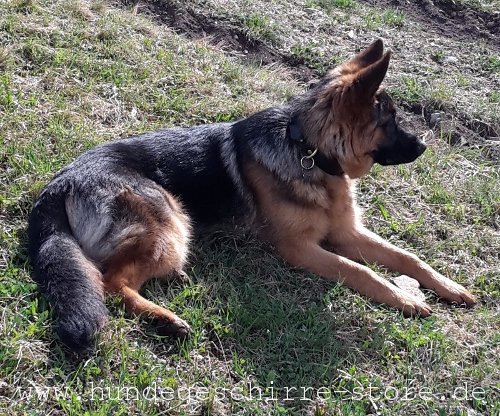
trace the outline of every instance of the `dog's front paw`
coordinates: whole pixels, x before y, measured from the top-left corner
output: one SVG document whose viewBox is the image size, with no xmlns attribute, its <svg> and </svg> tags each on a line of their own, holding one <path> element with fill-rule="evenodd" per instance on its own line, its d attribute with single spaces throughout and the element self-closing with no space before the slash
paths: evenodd
<svg viewBox="0 0 500 416">
<path fill-rule="evenodd" d="M 436 286 L 432 288 L 439 296 L 449 302 L 470 307 L 474 306 L 477 302 L 476 297 L 461 285 L 441 275 Z"/>
<path fill-rule="evenodd" d="M 183 339 L 189 336 L 192 332 L 192 330 L 188 323 L 178 317 L 174 318 L 176 319 L 170 321 L 166 321 L 156 322 L 158 330 L 160 334 L 169 336 L 173 338 L 179 339 Z"/>
<path fill-rule="evenodd" d="M 427 303 L 420 299 L 412 295 L 402 292 L 398 298 L 399 302 L 397 306 L 403 313 L 407 317 L 429 317 L 432 313 L 432 309 Z"/>
</svg>

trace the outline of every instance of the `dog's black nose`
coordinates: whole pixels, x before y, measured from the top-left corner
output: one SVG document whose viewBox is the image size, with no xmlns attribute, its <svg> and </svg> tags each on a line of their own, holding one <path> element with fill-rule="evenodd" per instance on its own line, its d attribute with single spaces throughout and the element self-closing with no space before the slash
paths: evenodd
<svg viewBox="0 0 500 416">
<path fill-rule="evenodd" d="M 425 151 L 427 147 L 425 143 L 423 141 L 419 140 L 418 139 L 417 146 L 417 150 L 418 156 L 422 155 Z"/>
</svg>

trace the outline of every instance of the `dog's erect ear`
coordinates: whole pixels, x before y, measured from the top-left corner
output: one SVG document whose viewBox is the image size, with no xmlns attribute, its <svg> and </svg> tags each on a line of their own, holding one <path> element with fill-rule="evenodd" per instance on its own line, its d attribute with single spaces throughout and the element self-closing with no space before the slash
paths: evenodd
<svg viewBox="0 0 500 416">
<path fill-rule="evenodd" d="M 353 99 L 359 103 L 366 103 L 372 100 L 380 86 L 386 74 L 392 52 L 388 51 L 379 60 L 367 67 L 359 71 L 356 75 L 353 81 L 352 88 Z"/>
<path fill-rule="evenodd" d="M 369 66 L 376 62 L 382 58 L 383 50 L 383 43 L 381 39 L 377 39 L 366 49 L 358 54 L 346 64 L 354 69 L 361 69 Z"/>
</svg>

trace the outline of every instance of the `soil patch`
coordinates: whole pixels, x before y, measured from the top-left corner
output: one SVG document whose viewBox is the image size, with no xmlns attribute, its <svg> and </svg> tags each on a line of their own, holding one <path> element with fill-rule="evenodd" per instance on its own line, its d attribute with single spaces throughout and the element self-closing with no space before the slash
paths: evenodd
<svg viewBox="0 0 500 416">
<path fill-rule="evenodd" d="M 237 56 L 242 62 L 260 65 L 266 65 L 278 62 L 290 68 L 294 76 L 302 82 L 307 82 L 315 77 L 315 72 L 307 66 L 305 61 L 297 56 L 293 56 L 282 53 L 260 40 L 253 37 L 241 27 L 241 22 L 218 16 L 216 17 L 199 13 L 187 7 L 183 7 L 176 3 L 165 0 L 153 0 L 139 3 L 140 11 L 145 11 L 169 27 L 190 39 L 198 39 L 202 37 L 209 37 L 212 44 L 218 45 L 226 52 Z M 121 3 L 127 5 L 135 5 L 137 1 L 122 0 Z"/>
<path fill-rule="evenodd" d="M 415 20 L 425 24 L 426 27 L 448 37 L 475 42 L 480 39 L 496 50 L 500 50 L 500 12 L 494 13 L 489 13 L 464 4 L 447 0 L 417 0 L 413 1 L 399 0 L 360 0 L 373 6 L 398 8 L 403 11 Z"/>
</svg>

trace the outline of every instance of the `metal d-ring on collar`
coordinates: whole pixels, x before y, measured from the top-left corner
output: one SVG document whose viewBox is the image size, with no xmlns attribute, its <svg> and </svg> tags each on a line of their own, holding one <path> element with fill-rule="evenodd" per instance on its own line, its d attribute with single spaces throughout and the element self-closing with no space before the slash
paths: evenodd
<svg viewBox="0 0 500 416">
<path fill-rule="evenodd" d="M 301 168 L 307 171 L 317 167 L 329 175 L 338 176 L 342 176 L 344 172 L 338 161 L 335 157 L 327 157 L 316 148 L 309 146 L 305 140 L 301 124 L 298 115 L 294 115 L 289 120 L 286 131 L 286 137 L 293 143 L 299 147 L 300 162 Z M 305 151 L 306 155 L 302 156 Z"/>
<path fill-rule="evenodd" d="M 315 162 L 314 157 L 317 154 L 318 150 L 317 148 L 313 150 L 309 149 L 307 151 L 308 154 L 302 157 L 300 160 L 301 167 L 305 170 L 309 170 L 313 168 L 315 166 Z"/>
</svg>

